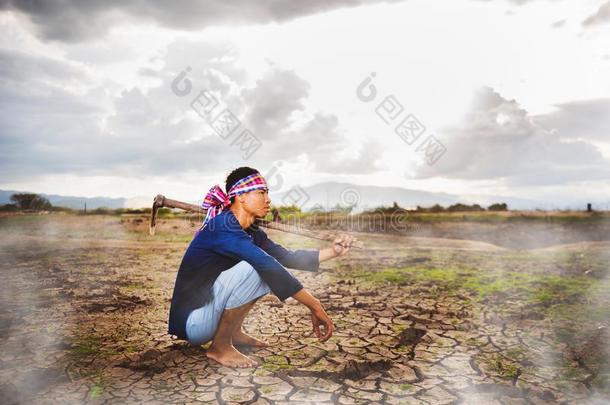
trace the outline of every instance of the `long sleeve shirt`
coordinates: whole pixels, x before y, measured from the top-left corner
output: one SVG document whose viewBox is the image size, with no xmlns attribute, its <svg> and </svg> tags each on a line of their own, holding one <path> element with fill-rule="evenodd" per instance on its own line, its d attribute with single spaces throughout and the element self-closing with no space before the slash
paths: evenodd
<svg viewBox="0 0 610 405">
<path fill-rule="evenodd" d="M 192 311 L 205 305 L 213 299 L 213 284 L 220 273 L 232 267 L 240 261 L 244 260 L 254 267 L 263 281 L 267 283 L 273 293 L 282 301 L 298 292 L 303 286 L 285 267 L 313 272 L 319 270 L 319 250 L 301 250 L 291 251 L 270 240 L 264 231 L 254 226 L 244 230 L 230 209 L 226 209 L 210 221 L 205 228 L 194 237 L 186 251 L 177 274 L 170 310 L 168 326 L 169 333 L 186 340 L 186 320 Z"/>
</svg>

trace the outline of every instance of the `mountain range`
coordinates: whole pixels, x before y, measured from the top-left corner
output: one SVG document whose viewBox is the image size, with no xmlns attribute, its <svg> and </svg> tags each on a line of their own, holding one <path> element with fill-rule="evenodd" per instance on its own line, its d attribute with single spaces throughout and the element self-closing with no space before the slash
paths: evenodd
<svg viewBox="0 0 610 405">
<path fill-rule="evenodd" d="M 316 207 L 331 208 L 338 204 L 342 206 L 353 206 L 353 212 L 359 212 L 364 210 L 382 206 L 391 206 L 395 202 L 403 208 L 427 207 L 437 204 L 447 206 L 458 203 L 471 204 L 479 204 L 485 208 L 494 203 L 506 203 L 511 210 L 550 209 L 566 208 L 579 209 L 585 209 L 587 205 L 564 207 L 530 199 L 493 195 L 459 195 L 447 193 L 422 191 L 397 187 L 364 186 L 347 183 L 333 182 L 325 182 L 306 187 L 295 187 L 270 193 L 272 203 L 276 205 L 296 205 L 306 210 Z M 52 205 L 77 209 L 83 209 L 86 203 L 87 209 L 106 208 L 141 208 L 151 206 L 154 195 L 129 198 L 89 197 L 68 196 L 39 193 L 50 201 Z M 10 196 L 15 193 L 24 191 L 0 190 L 0 205 L 10 203 Z M 168 198 L 177 198 L 168 194 Z M 191 204 L 199 201 L 190 200 Z"/>
</svg>

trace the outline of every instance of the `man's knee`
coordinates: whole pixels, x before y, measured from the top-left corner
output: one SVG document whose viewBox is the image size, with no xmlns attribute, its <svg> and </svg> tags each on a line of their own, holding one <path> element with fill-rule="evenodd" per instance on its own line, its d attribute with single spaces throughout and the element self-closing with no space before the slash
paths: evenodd
<svg viewBox="0 0 610 405">
<path fill-rule="evenodd" d="M 260 276 L 256 270 L 248 262 L 242 261 L 221 274 L 221 283 L 230 296 L 229 301 L 230 303 L 229 308 L 240 305 L 247 302 L 248 297 L 260 296 L 268 293 L 271 291 L 269 287 Z"/>
<path fill-rule="evenodd" d="M 259 275 L 252 265 L 245 261 L 241 261 L 231 269 L 235 272 L 235 276 L 243 280 L 260 279 Z"/>
<path fill-rule="evenodd" d="M 236 285 L 243 284 L 244 282 L 248 282 L 257 281 L 261 279 L 258 273 L 254 267 L 249 263 L 243 260 L 234 266 L 227 270 L 221 273 L 221 277 L 227 280 L 231 280 L 230 284 Z"/>
</svg>

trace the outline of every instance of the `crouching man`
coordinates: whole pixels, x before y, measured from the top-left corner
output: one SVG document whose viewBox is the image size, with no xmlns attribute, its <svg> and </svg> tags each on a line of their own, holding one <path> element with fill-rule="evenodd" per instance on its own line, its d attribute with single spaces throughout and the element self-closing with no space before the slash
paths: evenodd
<svg viewBox="0 0 610 405">
<path fill-rule="evenodd" d="M 242 329 L 242 323 L 258 298 L 272 291 L 282 302 L 290 296 L 309 308 L 314 332 L 321 341 L 326 341 L 333 333 L 333 323 L 318 300 L 312 296 L 285 267 L 309 271 L 318 271 L 320 262 L 346 254 L 355 239 L 348 236 L 342 236 L 333 241 L 333 246 L 322 250 L 288 250 L 270 240 L 262 230 L 254 225 L 255 219 L 265 217 L 269 211 L 271 202 L 266 181 L 257 170 L 247 167 L 241 167 L 231 172 L 226 179 L 225 192 L 216 184 L 204 198 L 203 208 L 208 210 L 202 226 L 190 244 L 184 256 L 176 278 L 169 317 L 169 333 L 196 345 L 213 341 L 205 353 L 208 357 L 224 365 L 232 367 L 255 367 L 256 362 L 236 349 L 235 345 L 266 346 L 264 342 L 248 335 Z"/>
</svg>

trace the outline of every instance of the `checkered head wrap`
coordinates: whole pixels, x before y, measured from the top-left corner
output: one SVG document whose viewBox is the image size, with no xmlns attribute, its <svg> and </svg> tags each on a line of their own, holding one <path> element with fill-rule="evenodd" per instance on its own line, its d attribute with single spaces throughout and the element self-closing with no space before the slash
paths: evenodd
<svg viewBox="0 0 610 405">
<path fill-rule="evenodd" d="M 207 211 L 206 216 L 199 231 L 203 230 L 210 220 L 222 212 L 223 210 L 231 205 L 231 198 L 244 193 L 259 189 L 268 189 L 268 185 L 263 177 L 260 173 L 255 173 L 238 181 L 225 193 L 219 185 L 213 186 L 206 195 L 202 204 L 202 208 Z"/>
</svg>

